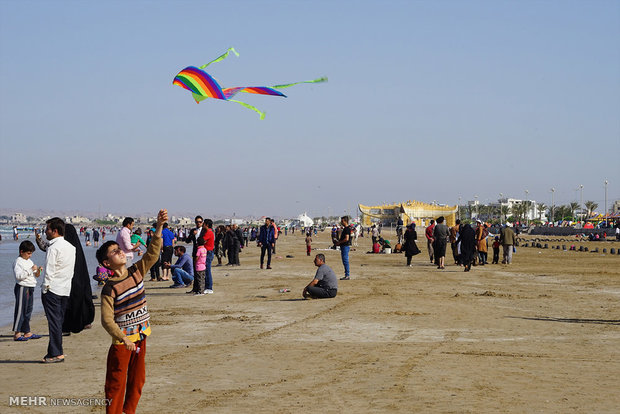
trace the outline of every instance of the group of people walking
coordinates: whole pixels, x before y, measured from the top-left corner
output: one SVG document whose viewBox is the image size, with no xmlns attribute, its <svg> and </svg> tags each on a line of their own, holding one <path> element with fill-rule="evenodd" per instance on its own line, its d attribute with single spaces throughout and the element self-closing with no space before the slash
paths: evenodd
<svg viewBox="0 0 620 414">
<path fill-rule="evenodd" d="M 463 266 L 465 272 L 470 271 L 472 266 L 488 264 L 488 241 L 490 233 L 487 224 L 477 221 L 475 230 L 470 224 L 461 223 L 459 219 L 454 226 L 449 227 L 444 223 L 446 219 L 442 216 L 436 220 L 431 220 L 430 224 L 425 231 L 430 262 L 436 265 L 438 269 L 445 269 L 445 260 L 447 244 L 450 244 L 455 265 Z M 509 222 L 500 229 L 500 234 L 494 238 L 492 245 L 494 255 L 492 263 L 497 264 L 499 260 L 499 247 L 503 247 L 503 257 L 502 264 L 510 264 L 512 260 L 512 254 L 516 240 L 516 236 Z"/>
</svg>

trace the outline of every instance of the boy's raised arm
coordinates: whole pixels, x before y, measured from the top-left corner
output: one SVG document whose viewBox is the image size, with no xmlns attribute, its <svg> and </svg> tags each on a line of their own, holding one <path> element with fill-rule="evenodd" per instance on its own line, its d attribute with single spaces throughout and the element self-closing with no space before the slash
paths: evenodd
<svg viewBox="0 0 620 414">
<path fill-rule="evenodd" d="M 168 221 L 167 209 L 161 209 L 158 214 L 155 234 L 153 236 L 145 254 L 144 253 L 143 259 L 136 263 L 139 272 L 144 276 L 149 269 L 156 263 L 160 253 L 162 245 L 162 231 L 164 223 Z"/>
</svg>

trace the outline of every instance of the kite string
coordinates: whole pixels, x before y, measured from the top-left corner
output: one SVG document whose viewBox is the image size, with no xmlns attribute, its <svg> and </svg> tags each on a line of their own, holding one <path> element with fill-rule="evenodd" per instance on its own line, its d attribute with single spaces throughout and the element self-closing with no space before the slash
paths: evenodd
<svg viewBox="0 0 620 414">
<path fill-rule="evenodd" d="M 211 61 L 204 65 L 198 67 L 199 69 L 203 69 L 213 63 L 219 62 L 227 58 L 232 51 L 238 58 L 240 56 L 239 55 L 237 51 L 232 47 L 229 47 L 226 52 L 215 59 Z"/>
</svg>

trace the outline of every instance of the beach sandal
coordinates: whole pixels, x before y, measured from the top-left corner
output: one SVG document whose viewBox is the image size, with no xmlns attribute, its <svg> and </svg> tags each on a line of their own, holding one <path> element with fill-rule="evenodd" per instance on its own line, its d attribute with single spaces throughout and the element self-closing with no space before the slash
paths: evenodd
<svg viewBox="0 0 620 414">
<path fill-rule="evenodd" d="M 29 336 L 24 336 L 24 338 L 28 339 L 26 340 L 35 339 L 39 339 L 43 337 L 41 335 L 33 334 Z"/>
<path fill-rule="evenodd" d="M 30 339 L 24 336 L 20 336 L 18 337 L 14 337 L 14 341 L 27 341 Z"/>
<path fill-rule="evenodd" d="M 57 356 L 55 357 L 44 357 L 42 361 L 40 362 L 45 363 L 57 363 L 64 362 L 65 358 L 63 357 Z"/>
</svg>

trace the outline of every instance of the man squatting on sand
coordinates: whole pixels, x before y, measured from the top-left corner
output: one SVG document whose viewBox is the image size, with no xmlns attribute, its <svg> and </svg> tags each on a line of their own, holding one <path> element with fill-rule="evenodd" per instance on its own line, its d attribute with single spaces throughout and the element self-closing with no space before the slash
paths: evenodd
<svg viewBox="0 0 620 414">
<path fill-rule="evenodd" d="M 315 299 L 326 298 L 332 298 L 337 295 L 338 279 L 333 270 L 329 266 L 325 264 L 325 256 L 322 254 L 317 254 L 314 260 L 314 264 L 318 268 L 313 279 L 303 290 L 302 295 L 305 299 L 311 298 Z"/>
<path fill-rule="evenodd" d="M 104 328 L 112 337 L 112 344 L 108 352 L 105 388 L 105 394 L 110 403 L 107 407 L 106 413 L 135 413 L 145 381 L 145 367 L 146 337 L 150 335 L 151 331 L 143 281 L 145 274 L 158 259 L 162 244 L 162 227 L 168 219 L 167 210 L 160 210 L 157 218 L 156 231 L 142 259 L 128 268 L 126 255 L 115 241 L 107 241 L 96 251 L 97 261 L 103 266 L 113 271 L 114 275 L 108 279 L 101 292 L 101 321 Z"/>
</svg>

